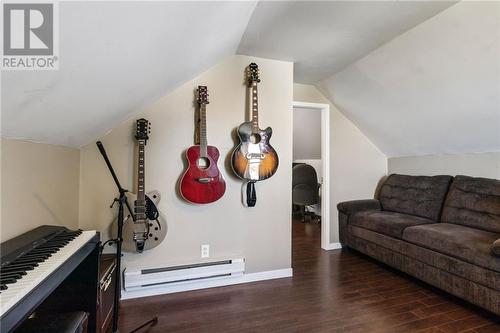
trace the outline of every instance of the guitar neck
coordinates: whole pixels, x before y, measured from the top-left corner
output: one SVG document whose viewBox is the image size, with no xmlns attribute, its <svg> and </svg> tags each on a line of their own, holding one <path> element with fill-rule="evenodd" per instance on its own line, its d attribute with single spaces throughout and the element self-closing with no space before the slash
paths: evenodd
<svg viewBox="0 0 500 333">
<path fill-rule="evenodd" d="M 137 193 L 137 199 L 135 204 L 136 216 L 136 220 L 142 220 L 146 218 L 145 213 L 145 207 L 146 203 L 145 196 L 145 140 L 138 140 L 138 175 L 137 180 L 138 184 Z"/>
<path fill-rule="evenodd" d="M 254 133 L 259 131 L 258 107 L 258 96 L 257 83 L 258 82 L 254 81 L 251 84 L 251 95 L 252 115 L 252 130 Z"/>
<path fill-rule="evenodd" d="M 207 157 L 207 144 L 208 146 L 207 139 L 206 118 L 206 104 L 204 103 L 200 103 L 200 157 Z"/>
</svg>

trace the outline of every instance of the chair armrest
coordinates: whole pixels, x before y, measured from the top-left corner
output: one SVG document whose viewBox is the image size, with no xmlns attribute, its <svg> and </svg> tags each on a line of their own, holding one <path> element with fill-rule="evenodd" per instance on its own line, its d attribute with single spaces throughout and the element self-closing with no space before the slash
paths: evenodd
<svg viewBox="0 0 500 333">
<path fill-rule="evenodd" d="M 357 212 L 371 210 L 381 210 L 381 206 L 379 201 L 374 199 L 368 199 L 364 200 L 358 200 L 342 202 L 337 205 L 338 211 L 347 215 L 350 215 Z"/>
<path fill-rule="evenodd" d="M 500 239 L 496 239 L 498 240 L 494 241 L 490 247 L 490 250 L 493 255 L 500 257 Z"/>
</svg>

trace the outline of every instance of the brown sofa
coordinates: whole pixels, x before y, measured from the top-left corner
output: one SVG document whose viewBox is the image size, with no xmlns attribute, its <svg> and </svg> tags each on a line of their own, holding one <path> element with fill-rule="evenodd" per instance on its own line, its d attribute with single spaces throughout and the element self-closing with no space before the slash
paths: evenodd
<svg viewBox="0 0 500 333">
<path fill-rule="evenodd" d="M 500 315 L 500 258 L 493 253 L 500 254 L 500 234 L 500 180 L 462 176 L 411 176 L 394 174 L 389 176 L 381 187 L 378 200 L 360 200 L 338 203 L 340 239 L 342 244 L 361 252 L 439 288 L 499 315 Z"/>
</svg>

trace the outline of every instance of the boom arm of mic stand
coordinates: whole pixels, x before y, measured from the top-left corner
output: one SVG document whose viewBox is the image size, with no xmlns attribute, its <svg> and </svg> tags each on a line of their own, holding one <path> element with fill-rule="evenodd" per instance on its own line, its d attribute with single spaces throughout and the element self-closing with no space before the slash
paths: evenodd
<svg viewBox="0 0 500 333">
<path fill-rule="evenodd" d="M 96 144 L 108 167 L 111 174 L 120 192 L 120 193 L 125 192 L 127 191 L 123 189 L 119 181 L 111 164 L 108 157 L 103 145 L 101 141 L 97 141 Z"/>
<path fill-rule="evenodd" d="M 117 186 L 120 193 L 120 194 L 128 192 L 127 190 L 123 189 L 110 162 L 106 152 L 103 145 L 101 141 L 97 141 L 96 144 L 107 165 L 110 172 Z M 125 203 L 127 208 L 129 211 L 134 222 L 136 221 L 135 215 L 127 199 L 125 199 Z"/>
</svg>

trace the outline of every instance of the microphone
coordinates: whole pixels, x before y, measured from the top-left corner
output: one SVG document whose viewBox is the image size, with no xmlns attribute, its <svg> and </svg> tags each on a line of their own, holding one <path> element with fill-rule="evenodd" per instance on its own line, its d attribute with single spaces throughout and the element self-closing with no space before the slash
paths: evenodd
<svg viewBox="0 0 500 333">
<path fill-rule="evenodd" d="M 106 156 L 106 152 L 103 145 L 101 141 L 97 141 L 96 144 L 100 152 L 103 156 Z"/>
</svg>

